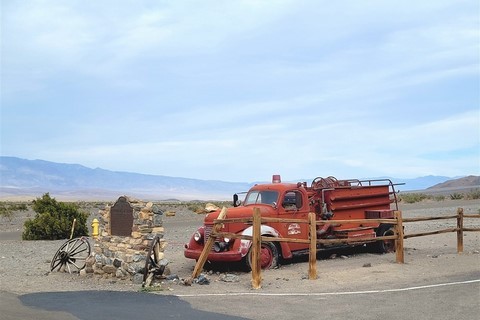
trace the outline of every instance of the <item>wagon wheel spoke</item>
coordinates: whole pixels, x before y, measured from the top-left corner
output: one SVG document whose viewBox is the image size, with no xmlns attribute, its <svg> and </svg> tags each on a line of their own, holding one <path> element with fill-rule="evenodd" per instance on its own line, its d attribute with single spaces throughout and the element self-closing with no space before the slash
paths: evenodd
<svg viewBox="0 0 480 320">
<path fill-rule="evenodd" d="M 69 253 L 72 255 L 77 255 L 83 252 L 88 251 L 89 251 L 89 248 L 87 247 L 82 248 L 80 251 L 75 251 Z"/>
<path fill-rule="evenodd" d="M 79 267 L 75 262 L 76 261 L 70 261 L 70 263 L 68 263 L 76 267 L 78 269 L 76 270 L 81 270 L 82 268 L 83 267 Z"/>
<path fill-rule="evenodd" d="M 51 271 L 55 270 L 56 268 L 62 264 L 62 260 L 60 259 L 55 259 L 57 260 L 53 260 L 52 263 Z M 54 263 L 55 262 L 57 263 Z"/>
<path fill-rule="evenodd" d="M 84 243 L 83 240 L 77 240 L 76 243 L 73 244 L 71 248 L 66 251 L 68 251 L 72 254 L 74 254 L 75 253 L 77 249 L 82 248 L 82 244 Z M 78 242 L 78 246 L 77 244 Z"/>
</svg>

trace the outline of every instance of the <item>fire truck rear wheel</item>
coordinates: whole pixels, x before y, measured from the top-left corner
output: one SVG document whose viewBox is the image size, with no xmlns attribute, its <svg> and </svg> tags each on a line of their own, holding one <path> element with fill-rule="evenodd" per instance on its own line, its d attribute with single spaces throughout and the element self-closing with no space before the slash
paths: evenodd
<svg viewBox="0 0 480 320">
<path fill-rule="evenodd" d="M 377 253 L 390 253 L 395 252 L 395 240 L 386 240 L 382 241 L 377 241 L 373 243 L 370 244 L 371 250 Z M 388 224 L 381 224 L 378 229 L 377 228 L 376 234 L 378 237 L 383 236 L 390 236 L 394 235 L 394 230 L 392 225 Z"/>
<path fill-rule="evenodd" d="M 262 242 L 261 246 L 260 259 L 261 269 L 272 269 L 278 267 L 279 261 L 279 251 L 277 245 L 272 242 Z M 251 246 L 250 249 L 246 257 L 245 261 L 248 269 L 251 270 L 252 262 L 251 264 L 252 248 Z"/>
</svg>

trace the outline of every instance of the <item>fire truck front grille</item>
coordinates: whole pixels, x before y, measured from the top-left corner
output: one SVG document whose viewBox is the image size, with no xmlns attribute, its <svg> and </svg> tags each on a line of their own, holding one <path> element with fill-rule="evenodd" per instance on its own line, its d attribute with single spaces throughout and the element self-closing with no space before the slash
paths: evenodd
<svg viewBox="0 0 480 320">
<path fill-rule="evenodd" d="M 205 241 L 208 240 L 212 231 L 213 226 L 211 225 L 205 225 L 205 230 L 204 228 L 205 236 Z"/>
</svg>

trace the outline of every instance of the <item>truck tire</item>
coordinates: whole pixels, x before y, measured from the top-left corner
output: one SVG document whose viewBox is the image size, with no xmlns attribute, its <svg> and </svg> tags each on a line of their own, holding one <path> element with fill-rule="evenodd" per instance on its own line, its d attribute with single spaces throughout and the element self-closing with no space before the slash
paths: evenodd
<svg viewBox="0 0 480 320">
<path fill-rule="evenodd" d="M 261 245 L 260 259 L 261 269 L 272 269 L 278 267 L 279 261 L 279 254 L 278 247 L 272 242 L 262 242 Z M 245 262 L 248 270 L 251 270 L 252 263 L 251 262 L 252 251 L 252 247 L 250 247 L 249 251 L 245 258 Z"/>
<path fill-rule="evenodd" d="M 373 243 L 370 243 L 369 246 L 373 252 L 382 254 L 385 253 L 390 253 L 395 252 L 395 240 L 381 240 Z M 394 235 L 394 232 L 393 225 L 389 224 L 380 224 L 376 231 L 376 236 L 380 237 L 383 236 L 389 236 Z"/>
</svg>

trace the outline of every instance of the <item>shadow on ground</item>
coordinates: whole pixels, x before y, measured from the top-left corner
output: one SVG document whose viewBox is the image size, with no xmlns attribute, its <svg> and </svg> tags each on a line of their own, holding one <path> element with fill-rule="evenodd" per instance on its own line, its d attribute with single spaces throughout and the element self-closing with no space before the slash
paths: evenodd
<svg viewBox="0 0 480 320">
<path fill-rule="evenodd" d="M 161 295 L 138 292 L 91 291 L 80 291 L 76 292 L 56 292 L 27 294 L 19 297 L 20 300 L 25 306 L 37 308 L 42 310 L 66 312 L 81 320 L 99 319 L 132 320 L 167 318 L 182 319 L 212 319 L 239 320 L 244 318 L 205 311 L 193 309 L 189 303 L 182 300 L 177 297 L 169 295 Z"/>
</svg>

